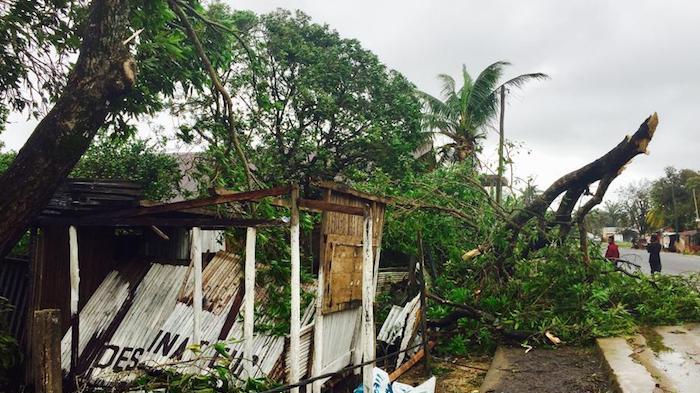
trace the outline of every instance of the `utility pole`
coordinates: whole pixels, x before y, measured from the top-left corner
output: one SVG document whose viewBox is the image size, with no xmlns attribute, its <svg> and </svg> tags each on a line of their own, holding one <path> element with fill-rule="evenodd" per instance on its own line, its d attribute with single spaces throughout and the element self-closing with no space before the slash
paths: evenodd
<svg viewBox="0 0 700 393">
<path fill-rule="evenodd" d="M 693 198 L 695 207 L 696 217 L 696 226 L 699 230 L 700 228 L 700 213 L 698 209 L 698 204 L 696 194 L 696 190 L 697 189 L 693 188 Z"/>
<path fill-rule="evenodd" d="M 500 113 L 499 130 L 498 163 L 496 190 L 496 201 L 499 205 L 502 200 L 502 181 L 504 169 L 504 123 L 505 101 L 505 86 L 501 86 L 500 91 Z"/>
</svg>

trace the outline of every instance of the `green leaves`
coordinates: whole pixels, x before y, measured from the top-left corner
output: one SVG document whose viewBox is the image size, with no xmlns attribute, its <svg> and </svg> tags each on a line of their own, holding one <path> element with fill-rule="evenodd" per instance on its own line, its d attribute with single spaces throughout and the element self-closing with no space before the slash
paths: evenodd
<svg viewBox="0 0 700 393">
<path fill-rule="evenodd" d="M 414 93 L 414 86 L 398 73 L 388 69 L 370 52 L 366 50 L 355 40 L 344 39 L 328 27 L 313 23 L 308 16 L 300 12 L 293 13 L 281 10 L 255 18 L 250 14 L 221 10 L 216 13 L 216 18 L 237 20 L 250 33 L 241 35 L 241 44 L 247 48 L 244 56 L 236 56 L 239 44 L 211 54 L 232 54 L 230 63 L 222 63 L 219 67 L 227 87 L 236 101 L 241 103 L 236 114 L 243 137 L 248 141 L 249 155 L 256 167 L 256 175 L 268 184 L 290 181 L 306 182 L 311 178 L 331 179 L 340 176 L 359 181 L 366 180 L 378 167 L 396 177 L 417 166 L 411 155 L 421 142 L 420 123 L 420 104 Z M 186 106 L 194 115 L 192 127 L 200 130 L 210 144 L 210 149 L 220 150 L 230 144 L 230 134 L 214 125 L 222 119 L 216 100 L 193 97 Z M 219 172 L 223 172 L 223 163 L 216 162 Z M 229 157 L 221 156 L 222 161 L 231 161 Z"/>
<path fill-rule="evenodd" d="M 172 155 L 166 154 L 163 147 L 159 142 L 139 139 L 124 141 L 117 139 L 98 139 L 90 148 L 73 170 L 70 176 L 75 177 L 99 179 L 129 180 L 140 183 L 144 188 L 144 198 L 152 200 L 166 200 L 175 196 L 182 176 L 176 158 Z"/>
</svg>

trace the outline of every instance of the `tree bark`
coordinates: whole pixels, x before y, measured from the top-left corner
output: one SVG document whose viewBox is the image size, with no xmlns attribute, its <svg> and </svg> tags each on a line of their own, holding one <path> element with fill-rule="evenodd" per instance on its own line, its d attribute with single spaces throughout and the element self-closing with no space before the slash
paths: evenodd
<svg viewBox="0 0 700 393">
<path fill-rule="evenodd" d="M 545 212 L 556 198 L 563 193 L 567 192 L 566 205 L 559 213 L 565 217 L 570 214 L 569 207 L 573 207 L 583 191 L 594 182 L 605 179 L 601 184 L 606 183 L 601 194 L 597 192 L 594 199 L 601 199 L 610 182 L 622 171 L 627 163 L 638 154 L 646 153 L 646 148 L 653 136 L 658 124 L 658 117 L 655 112 L 643 122 L 632 136 L 628 136 L 614 148 L 596 160 L 578 169 L 563 176 L 556 181 L 532 202 L 513 216 L 507 228 L 512 231 L 512 238 L 517 237 L 521 228 L 534 217 L 544 219 Z"/>
<path fill-rule="evenodd" d="M 91 3 L 89 17 L 84 31 L 78 59 L 68 78 L 65 88 L 53 107 L 38 125 L 7 170 L 0 178 L 0 256 L 6 255 L 49 201 L 55 191 L 87 149 L 99 128 L 103 126 L 105 119 L 114 109 L 114 104 L 134 85 L 136 72 L 134 62 L 124 41 L 130 35 L 128 13 L 129 5 L 127 0 L 96 0 Z"/>
</svg>

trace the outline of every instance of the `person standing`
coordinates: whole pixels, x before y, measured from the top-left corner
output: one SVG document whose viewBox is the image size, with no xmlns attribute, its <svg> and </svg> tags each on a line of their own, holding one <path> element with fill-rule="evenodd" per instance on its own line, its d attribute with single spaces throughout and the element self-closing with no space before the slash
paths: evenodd
<svg viewBox="0 0 700 393">
<path fill-rule="evenodd" d="M 614 262 L 618 260 L 620 256 L 619 251 L 619 249 L 616 243 L 615 244 L 614 236 L 609 236 L 608 239 L 608 246 L 604 257 Z"/>
<path fill-rule="evenodd" d="M 656 234 L 651 236 L 651 241 L 646 247 L 649 254 L 649 261 L 651 272 L 652 274 L 661 272 L 661 267 L 660 254 L 662 247 Z"/>
</svg>

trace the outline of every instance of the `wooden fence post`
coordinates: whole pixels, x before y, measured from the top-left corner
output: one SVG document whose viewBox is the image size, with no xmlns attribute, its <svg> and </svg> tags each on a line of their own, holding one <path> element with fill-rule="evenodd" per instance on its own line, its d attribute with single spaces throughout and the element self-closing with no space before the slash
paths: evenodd
<svg viewBox="0 0 700 393">
<path fill-rule="evenodd" d="M 363 357 L 363 362 L 372 361 L 375 357 L 376 333 L 375 335 L 373 309 L 374 297 L 374 289 L 372 288 L 374 272 L 373 243 L 373 218 L 372 211 L 369 207 L 366 211 L 364 219 L 363 243 L 362 288 L 363 286 L 361 328 L 362 336 L 361 341 Z M 373 372 L 374 364 L 370 363 L 362 367 L 362 376 L 364 392 L 373 392 Z"/>
<path fill-rule="evenodd" d="M 289 360 L 290 358 L 288 382 L 291 384 L 297 383 L 300 377 L 299 372 L 300 342 L 300 246 L 299 242 L 300 233 L 299 212 L 297 203 L 299 198 L 299 189 L 298 185 L 293 185 L 291 195 L 291 221 L 290 225 L 291 269 L 291 308 Z M 291 393 L 298 393 L 300 388 L 296 387 L 290 390 Z"/>
<path fill-rule="evenodd" d="M 254 378 L 254 366 L 253 362 L 254 358 L 253 350 L 254 330 L 255 271 L 255 257 L 256 227 L 247 227 L 246 248 L 244 271 L 244 286 L 245 290 L 244 301 L 244 324 L 243 328 L 244 338 L 244 369 L 246 373 L 246 378 Z"/>
<path fill-rule="evenodd" d="M 34 384 L 36 393 L 62 393 L 61 345 L 60 310 L 55 309 L 35 310 L 33 324 L 34 333 L 32 337 L 32 363 L 34 366 Z"/>
<path fill-rule="evenodd" d="M 71 352 L 70 373 L 72 377 L 79 372 L 78 365 L 80 351 L 79 346 L 79 286 L 80 280 L 79 265 L 78 242 L 77 230 L 75 226 L 69 226 L 69 233 L 70 281 L 70 296 L 71 328 Z"/>
<path fill-rule="evenodd" d="M 201 231 L 199 227 L 193 227 L 191 231 L 191 242 L 190 249 L 191 253 L 190 257 L 192 262 L 194 272 L 193 277 L 193 324 L 192 343 L 196 345 L 201 345 L 201 329 L 202 307 L 203 294 L 202 293 L 202 265 L 201 242 Z"/>
</svg>

